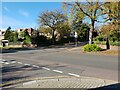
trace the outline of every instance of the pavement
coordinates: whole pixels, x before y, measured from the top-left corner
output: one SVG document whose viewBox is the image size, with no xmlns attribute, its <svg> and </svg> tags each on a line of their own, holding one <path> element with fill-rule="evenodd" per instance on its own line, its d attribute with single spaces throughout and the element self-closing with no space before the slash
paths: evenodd
<svg viewBox="0 0 120 90">
<path fill-rule="evenodd" d="M 46 77 L 42 78 L 38 78 L 27 82 L 22 83 L 17 85 L 16 88 L 79 88 L 83 89 L 81 88 L 87 89 L 91 89 L 100 88 L 104 89 L 102 88 L 117 90 L 118 87 L 120 87 L 120 85 L 118 85 L 118 83 L 114 81 L 106 80 L 95 78 L 90 77 L 86 77 L 82 76 L 78 78 L 74 77 L 69 77 L 71 76 L 67 77 L 63 76 L 64 77 L 50 77 L 44 78 Z"/>
<path fill-rule="evenodd" d="M 81 51 L 81 47 L 75 48 L 55 47 L 57 48 L 48 48 L 28 50 L 20 50 L 22 51 L 17 50 L 13 52 L 4 52 L 2 55 L 2 59 L 0 60 L 2 73 L 2 82 L 0 86 L 4 88 L 14 88 L 110 88 L 108 89 L 113 88 L 110 90 L 117 90 L 118 86 L 119 86 L 118 77 L 118 57 L 112 56 L 91 55 L 79 53 L 77 52 Z"/>
</svg>

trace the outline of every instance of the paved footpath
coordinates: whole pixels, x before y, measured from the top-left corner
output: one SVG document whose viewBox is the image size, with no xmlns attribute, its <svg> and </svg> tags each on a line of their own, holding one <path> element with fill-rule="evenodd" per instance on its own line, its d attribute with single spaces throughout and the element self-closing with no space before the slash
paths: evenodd
<svg viewBox="0 0 120 90">
<path fill-rule="evenodd" d="M 60 77 L 48 77 L 38 78 L 22 83 L 20 83 L 13 87 L 17 88 L 79 88 L 80 90 L 83 89 L 95 89 L 100 90 L 98 89 L 103 90 L 119 90 L 120 86 L 117 82 L 113 81 L 100 79 L 96 78 L 88 77 L 84 77 L 82 76 L 78 78 L 74 77 L 69 77 L 71 76 L 67 77 L 62 76 Z M 13 88 L 11 89 L 14 90 Z"/>
</svg>

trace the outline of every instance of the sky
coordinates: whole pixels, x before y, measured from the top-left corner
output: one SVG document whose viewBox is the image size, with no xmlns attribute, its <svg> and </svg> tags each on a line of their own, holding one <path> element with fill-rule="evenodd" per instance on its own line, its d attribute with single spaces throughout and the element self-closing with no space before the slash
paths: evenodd
<svg viewBox="0 0 120 90">
<path fill-rule="evenodd" d="M 13 29 L 11 30 L 16 30 L 22 28 L 32 28 L 37 29 L 39 26 L 38 20 L 38 16 L 43 12 L 49 10 L 47 11 L 59 10 L 63 11 L 62 4 L 62 2 L 58 1 L 60 2 L 2 2 L 2 5 L 1 4 L 0 2 L 0 6 L 1 6 L 3 7 L 1 8 L 0 8 L 2 12 L 0 15 L 0 30 L 6 30 L 9 26 Z M 97 23 L 95 24 L 98 26 L 102 25 L 103 24 Z M 87 19 L 84 21 L 89 22 L 91 21 Z M 103 19 L 101 18 L 100 18 L 101 20 Z"/>
<path fill-rule="evenodd" d="M 60 2 L 2 2 L 2 22 L 0 22 L 0 24 L 3 26 L 0 26 L 0 29 L 4 30 L 8 28 L 10 25 L 11 27 L 11 28 L 15 30 L 21 28 L 38 28 L 39 24 L 38 23 L 38 17 L 40 14 L 41 13 L 44 11 L 49 10 L 49 11 L 56 10 L 63 10 L 62 7 L 62 3 Z"/>
</svg>

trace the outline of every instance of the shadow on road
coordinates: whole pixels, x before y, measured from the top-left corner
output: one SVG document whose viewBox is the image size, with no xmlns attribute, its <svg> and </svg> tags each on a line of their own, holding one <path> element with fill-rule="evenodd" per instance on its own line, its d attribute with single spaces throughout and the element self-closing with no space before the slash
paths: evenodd
<svg viewBox="0 0 120 90">
<path fill-rule="evenodd" d="M 91 90 L 120 90 L 120 83 L 115 83 L 117 84 L 113 84 L 105 86 L 92 89 L 88 89 Z"/>
<path fill-rule="evenodd" d="M 33 48 L 27 47 L 11 48 L 3 48 L 1 49 L 1 53 L 15 53 L 19 51 L 23 51 L 32 50 L 36 50 L 47 49 L 51 48 L 52 50 L 52 48 L 56 49 L 61 48 L 71 48 L 75 47 L 74 43 L 70 44 L 62 45 L 53 45 L 40 47 Z M 88 43 L 89 42 L 81 42 L 80 44 L 79 42 L 77 46 L 82 46 Z"/>
</svg>

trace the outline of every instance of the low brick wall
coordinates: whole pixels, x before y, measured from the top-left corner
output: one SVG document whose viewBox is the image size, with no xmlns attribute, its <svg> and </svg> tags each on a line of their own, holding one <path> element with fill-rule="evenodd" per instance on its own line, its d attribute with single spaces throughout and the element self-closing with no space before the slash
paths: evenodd
<svg viewBox="0 0 120 90">
<path fill-rule="evenodd" d="M 120 46 L 110 46 L 110 50 L 120 50 Z M 99 46 L 104 49 L 106 49 L 106 45 L 96 44 Z"/>
</svg>

